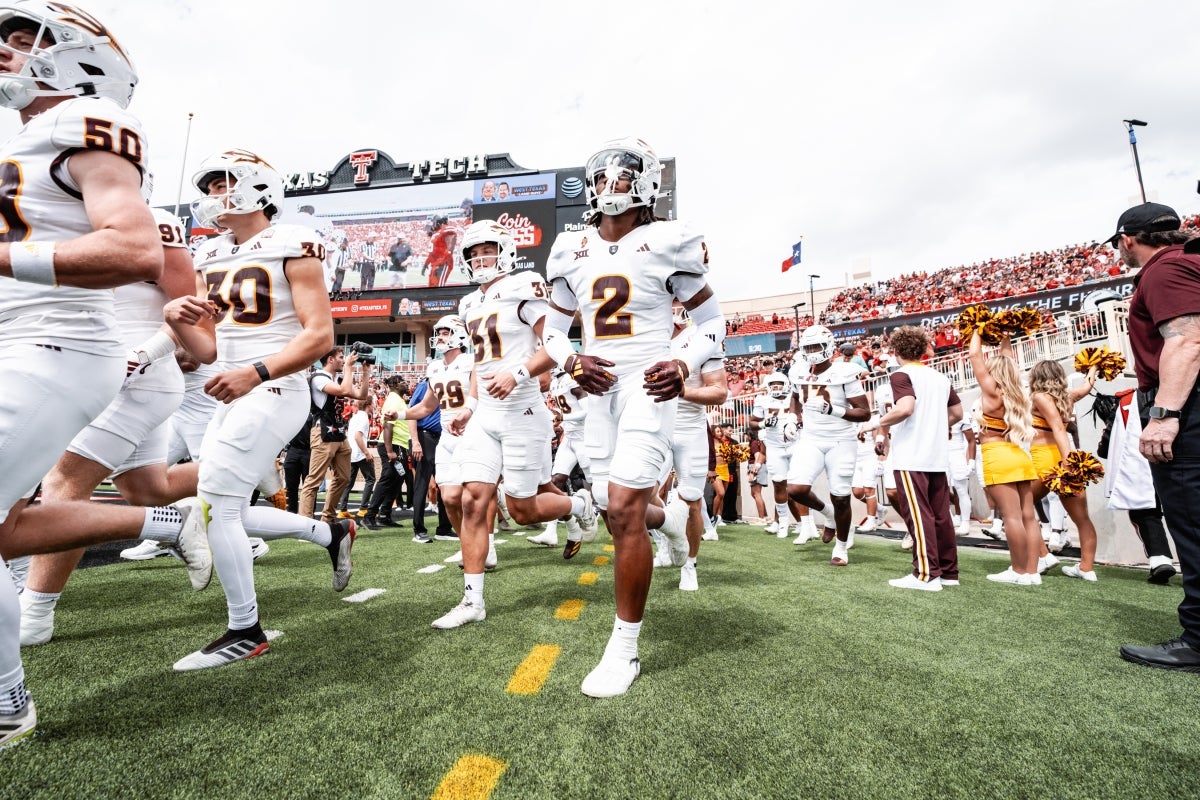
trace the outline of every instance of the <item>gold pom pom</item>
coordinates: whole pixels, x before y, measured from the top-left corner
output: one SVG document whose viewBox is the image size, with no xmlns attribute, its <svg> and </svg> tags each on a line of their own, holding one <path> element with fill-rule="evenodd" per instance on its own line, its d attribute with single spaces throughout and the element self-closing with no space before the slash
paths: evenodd
<svg viewBox="0 0 1200 800">
<path fill-rule="evenodd" d="M 1114 380 L 1122 374 L 1126 367 L 1126 360 L 1121 353 L 1109 350 L 1106 346 L 1098 348 L 1085 348 L 1076 355 L 1074 364 L 1076 371 L 1086 374 L 1093 367 L 1097 368 L 1097 375 L 1105 380 Z"/>
<path fill-rule="evenodd" d="M 1006 310 L 997 315 L 1000 326 L 1005 330 L 1013 334 L 1020 334 L 1029 335 L 1040 329 L 1042 325 L 1042 316 L 1036 309 L 1029 307 Z"/>
<path fill-rule="evenodd" d="M 983 343 L 990 345 L 997 345 L 1002 341 L 1004 332 L 996 323 L 998 317 L 984 304 L 977 304 L 968 307 L 961 312 L 955 324 L 960 334 L 960 339 L 965 345 L 969 345 L 970 340 L 975 333 L 979 333 Z"/>
</svg>

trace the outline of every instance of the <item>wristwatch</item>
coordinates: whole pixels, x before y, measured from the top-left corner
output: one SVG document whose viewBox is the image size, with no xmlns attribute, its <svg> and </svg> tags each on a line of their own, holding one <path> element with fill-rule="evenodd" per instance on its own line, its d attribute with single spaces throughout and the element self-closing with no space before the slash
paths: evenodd
<svg viewBox="0 0 1200 800">
<path fill-rule="evenodd" d="M 1148 414 L 1151 419 L 1163 419 L 1172 418 L 1179 419 L 1181 416 L 1181 411 L 1168 409 L 1160 406 L 1153 406 L 1149 409 Z"/>
</svg>

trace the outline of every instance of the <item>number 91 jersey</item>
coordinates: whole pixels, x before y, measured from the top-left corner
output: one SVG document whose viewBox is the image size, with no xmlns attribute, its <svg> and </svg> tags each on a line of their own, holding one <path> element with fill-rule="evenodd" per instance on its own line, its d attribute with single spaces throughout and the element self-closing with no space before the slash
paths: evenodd
<svg viewBox="0 0 1200 800">
<path fill-rule="evenodd" d="M 208 289 L 208 299 L 217 306 L 215 322 L 218 360 L 224 369 L 247 365 L 279 352 L 302 331 L 284 268 L 288 259 L 310 257 L 323 261 L 325 254 L 319 233 L 305 227 L 290 225 L 278 225 L 267 228 L 246 242 L 237 245 L 231 232 L 203 243 L 195 255 L 197 269 L 203 273 Z M 297 373 L 267 382 L 274 386 L 304 389 L 305 378 Z"/>
<path fill-rule="evenodd" d="M 0 241 L 65 241 L 93 232 L 80 191 L 67 169 L 71 155 L 90 150 L 109 152 L 134 164 L 144 175 L 147 156 L 140 122 L 110 99 L 100 97 L 78 98 L 62 102 L 34 117 L 0 149 Z M 63 286 L 52 287 L 0 277 L 0 335 L 6 343 L 48 343 L 102 355 L 124 355 L 117 341 L 112 291 Z"/>
<path fill-rule="evenodd" d="M 578 232 L 564 232 L 556 238 L 546 269 L 552 286 L 565 281 L 581 310 L 584 354 L 606 358 L 616 364 L 609 370 L 619 378 L 640 386 L 644 368 L 671 357 L 671 339 L 673 332 L 671 276 L 680 273 L 703 275 L 708 271 L 708 253 L 702 237 L 680 221 L 659 221 L 636 227 L 616 243 L 603 240 L 594 226 Z M 555 303 L 561 306 L 560 292 L 554 293 Z"/>
</svg>

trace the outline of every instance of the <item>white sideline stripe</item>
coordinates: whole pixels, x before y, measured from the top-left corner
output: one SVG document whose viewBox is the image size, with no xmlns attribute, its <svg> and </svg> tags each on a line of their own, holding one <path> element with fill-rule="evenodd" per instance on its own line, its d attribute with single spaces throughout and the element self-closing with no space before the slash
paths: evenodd
<svg viewBox="0 0 1200 800">
<path fill-rule="evenodd" d="M 461 563 L 461 557 L 460 553 L 456 553 L 444 559 L 444 563 Z"/>
<path fill-rule="evenodd" d="M 507 543 L 507 540 L 499 539 L 494 540 L 494 545 L 501 545 Z M 515 534 L 518 535 L 524 535 L 522 534 Z"/>
<path fill-rule="evenodd" d="M 433 564 L 417 570 L 418 573 L 425 574 L 429 574 L 434 573 L 441 570 L 445 568 L 445 564 Z"/>
<path fill-rule="evenodd" d="M 283 635 L 283 631 L 277 630 L 268 630 L 263 632 L 268 640 L 268 641 L 272 641 L 279 638 Z"/>
<path fill-rule="evenodd" d="M 380 588 L 369 588 L 343 598 L 342 599 L 347 602 L 361 603 L 383 594 L 387 590 Z"/>
</svg>

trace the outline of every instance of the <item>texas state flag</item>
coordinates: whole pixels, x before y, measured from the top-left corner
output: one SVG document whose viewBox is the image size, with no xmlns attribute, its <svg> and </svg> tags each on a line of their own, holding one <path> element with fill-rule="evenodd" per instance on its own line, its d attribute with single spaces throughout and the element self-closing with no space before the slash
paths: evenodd
<svg viewBox="0 0 1200 800">
<path fill-rule="evenodd" d="M 801 250 L 802 242 L 798 242 L 793 245 L 791 257 L 782 261 L 782 272 L 787 272 L 791 267 L 801 263 Z"/>
</svg>

